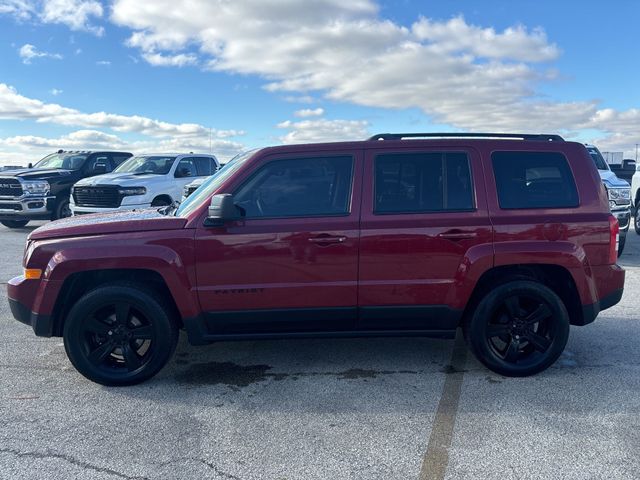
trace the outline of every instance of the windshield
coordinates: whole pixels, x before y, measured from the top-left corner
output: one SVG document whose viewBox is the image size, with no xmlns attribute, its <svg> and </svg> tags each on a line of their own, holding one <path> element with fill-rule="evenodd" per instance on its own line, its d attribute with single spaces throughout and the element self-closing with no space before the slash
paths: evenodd
<svg viewBox="0 0 640 480">
<path fill-rule="evenodd" d="M 186 217 L 195 210 L 216 190 L 236 171 L 243 165 L 246 160 L 252 156 L 255 150 L 251 150 L 240 154 L 233 158 L 212 176 L 205 180 L 203 184 L 181 204 L 175 214 L 177 217 Z"/>
<path fill-rule="evenodd" d="M 66 169 L 71 170 L 76 170 L 81 168 L 88 155 L 84 154 L 56 153 L 47 156 L 35 164 L 34 168 Z"/>
<path fill-rule="evenodd" d="M 593 147 L 587 147 L 587 150 L 592 158 L 598 170 L 609 170 L 608 165 L 601 154 L 597 148 Z"/>
<path fill-rule="evenodd" d="M 174 156 L 134 156 L 123 163 L 114 170 L 114 173 L 152 174 L 166 175 L 170 170 L 176 157 Z"/>
</svg>

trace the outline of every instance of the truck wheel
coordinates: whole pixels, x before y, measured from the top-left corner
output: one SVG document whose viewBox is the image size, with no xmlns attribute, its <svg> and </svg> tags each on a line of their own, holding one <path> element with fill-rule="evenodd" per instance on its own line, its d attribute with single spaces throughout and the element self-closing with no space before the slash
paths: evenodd
<svg viewBox="0 0 640 480">
<path fill-rule="evenodd" d="M 111 386 L 133 385 L 149 379 L 162 369 L 171 357 L 176 347 L 178 336 L 178 328 L 169 315 L 170 310 L 159 295 L 131 284 L 113 284 L 99 287 L 82 296 L 74 305 L 66 318 L 63 334 L 65 350 L 69 359 L 76 369 L 88 379 L 101 384 Z"/>
<path fill-rule="evenodd" d="M 565 306 L 560 298 L 549 288 L 535 281 L 519 280 L 506 283 L 492 289 L 480 302 L 466 325 L 468 343 L 476 358 L 491 370 L 502 375 L 515 377 L 532 375 L 544 370 L 554 363 L 563 351 L 568 340 L 569 328 L 569 317 Z"/>
<path fill-rule="evenodd" d="M 68 199 L 63 199 L 58 202 L 56 206 L 55 212 L 54 212 L 52 220 L 55 220 L 72 216 L 72 213 L 70 208 L 70 204 Z"/>
<path fill-rule="evenodd" d="M 29 220 L 6 220 L 0 222 L 3 225 L 8 228 L 14 229 L 21 228 L 25 227 L 29 222 Z"/>
<path fill-rule="evenodd" d="M 619 235 L 618 252 L 618 256 L 619 258 L 622 254 L 625 246 L 626 240 L 626 231 L 625 234 L 621 234 Z"/>
<path fill-rule="evenodd" d="M 158 197 L 153 200 L 151 204 L 151 207 L 158 207 L 167 206 L 171 205 L 171 201 L 169 198 L 165 197 Z"/>
<path fill-rule="evenodd" d="M 636 203 L 636 207 L 634 217 L 634 227 L 635 231 L 639 236 L 640 234 L 640 201 L 639 201 L 637 202 Z"/>
</svg>

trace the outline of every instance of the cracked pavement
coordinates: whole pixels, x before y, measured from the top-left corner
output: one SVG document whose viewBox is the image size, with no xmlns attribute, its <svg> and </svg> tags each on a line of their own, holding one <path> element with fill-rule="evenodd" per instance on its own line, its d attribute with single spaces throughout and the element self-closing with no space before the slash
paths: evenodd
<svg viewBox="0 0 640 480">
<path fill-rule="evenodd" d="M 637 290 L 640 286 L 640 238 L 631 230 L 621 262 L 627 269 L 626 291 L 621 304 L 601 314 L 593 325 L 572 329 L 566 352 L 550 370 L 532 378 L 510 379 L 495 375 L 478 364 L 471 355 L 455 355 L 454 342 L 419 338 L 290 340 L 221 343 L 203 347 L 190 347 L 183 335 L 172 362 L 154 379 L 136 387 L 108 388 L 88 382 L 69 365 L 60 338 L 38 339 L 29 328 L 12 320 L 6 300 L 6 287 L 0 284 L 0 479 L 277 479 L 528 479 L 627 479 L 640 477 L 640 358 Z M 27 230 L 11 231 L 0 227 L 4 250 L 0 258 L 0 282 L 18 274 Z"/>
</svg>

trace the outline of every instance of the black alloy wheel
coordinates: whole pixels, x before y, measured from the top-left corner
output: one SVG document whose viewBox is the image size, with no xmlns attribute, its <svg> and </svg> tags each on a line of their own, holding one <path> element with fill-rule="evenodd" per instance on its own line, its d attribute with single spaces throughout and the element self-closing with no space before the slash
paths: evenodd
<svg viewBox="0 0 640 480">
<path fill-rule="evenodd" d="M 556 361 L 564 349 L 568 338 L 569 328 L 569 319 L 567 311 L 561 299 L 548 287 L 533 281 L 514 281 L 496 287 L 481 301 L 472 318 L 468 334 L 469 343 L 476 357 L 490 369 L 506 376 L 525 376 L 537 373 L 547 368 Z"/>
<path fill-rule="evenodd" d="M 171 356 L 177 343 L 178 333 L 176 326 L 167 314 L 168 310 L 161 299 L 152 292 L 146 291 L 130 285 L 114 285 L 100 287 L 83 296 L 71 309 L 64 326 L 64 336 L 65 348 L 69 358 L 79 372 L 91 380 L 106 385 L 129 385 L 141 382 L 156 374 L 167 362 Z"/>
</svg>

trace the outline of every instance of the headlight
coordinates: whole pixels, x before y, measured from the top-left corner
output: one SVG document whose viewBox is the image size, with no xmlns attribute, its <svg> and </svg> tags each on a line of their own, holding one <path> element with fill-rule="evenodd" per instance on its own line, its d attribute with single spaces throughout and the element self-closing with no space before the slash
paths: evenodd
<svg viewBox="0 0 640 480">
<path fill-rule="evenodd" d="M 608 196 L 609 200 L 630 200 L 630 188 L 610 188 L 606 191 L 608 191 Z"/>
<path fill-rule="evenodd" d="M 35 181 L 26 181 L 22 182 L 23 191 L 28 195 L 47 195 L 50 191 L 50 184 L 46 181 L 39 181 L 33 180 Z"/>
<path fill-rule="evenodd" d="M 146 194 L 146 188 L 144 187 L 126 187 L 118 189 L 118 192 L 120 195 L 125 196 L 143 195 Z"/>
</svg>

